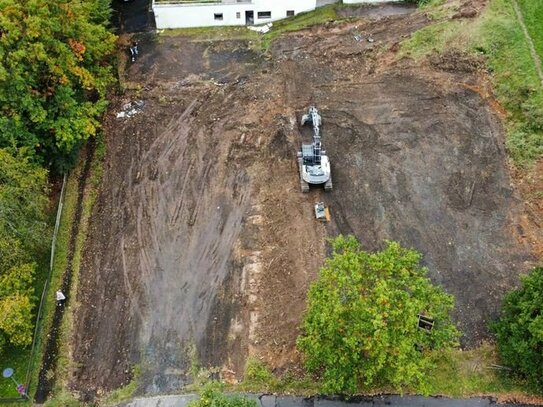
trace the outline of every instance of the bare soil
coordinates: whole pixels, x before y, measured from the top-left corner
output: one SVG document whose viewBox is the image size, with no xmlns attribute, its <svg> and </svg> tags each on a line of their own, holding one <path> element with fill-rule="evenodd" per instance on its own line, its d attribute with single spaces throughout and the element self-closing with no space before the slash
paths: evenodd
<svg viewBox="0 0 543 407">
<path fill-rule="evenodd" d="M 422 251 L 431 279 L 456 296 L 456 321 L 464 333 L 463 344 L 469 347 L 488 337 L 487 322 L 496 316 L 503 293 L 518 283 L 519 275 L 530 268 L 543 241 L 539 227 L 541 207 L 522 200 L 513 183 L 504 147 L 499 107 L 491 95 L 479 62 L 457 53 L 420 64 L 395 58 L 399 41 L 429 22 L 423 13 L 398 13 L 394 16 L 363 17 L 353 22 L 327 25 L 284 36 L 273 44 L 270 54 L 263 57 L 244 41 L 227 40 L 210 42 L 186 37 L 140 38 L 140 58 L 126 69 L 127 91 L 113 103 L 105 123 L 108 147 L 103 184 L 94 210 L 81 272 L 73 356 L 79 366 L 73 377 L 73 387 L 87 400 L 130 381 L 132 365 L 141 365 L 140 393 L 174 392 L 190 381 L 195 362 L 205 367 L 215 367 L 229 378 L 240 378 L 248 355 L 263 359 L 275 370 L 295 369 L 300 365 L 295 343 L 305 305 L 306 292 L 328 252 L 326 239 L 341 233 L 354 233 L 368 250 L 379 249 L 387 238 Z M 313 103 L 322 111 L 324 145 L 332 160 L 334 191 L 326 194 L 318 187 L 305 194 L 300 193 L 295 156 L 300 141 L 310 133 L 298 126 L 301 114 Z M 140 99 L 146 101 L 142 112 L 130 118 L 115 118 L 123 103 Z M 327 225 L 314 221 L 313 204 L 323 199 L 331 208 L 332 221 Z M 517 173 L 516 183 L 533 188 Z M 540 180 L 541 166 L 533 175 Z"/>
</svg>

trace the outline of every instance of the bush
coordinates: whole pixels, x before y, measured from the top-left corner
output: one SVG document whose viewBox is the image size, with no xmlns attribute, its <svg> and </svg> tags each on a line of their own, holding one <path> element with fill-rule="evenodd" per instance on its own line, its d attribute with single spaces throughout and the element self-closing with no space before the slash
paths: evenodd
<svg viewBox="0 0 543 407">
<path fill-rule="evenodd" d="M 188 404 L 188 407 L 257 407 L 257 404 L 255 400 L 251 400 L 245 397 L 224 395 L 220 390 L 221 387 L 219 383 L 215 382 L 211 382 L 204 386 L 198 400 L 193 401 Z"/>
<path fill-rule="evenodd" d="M 403 248 L 396 242 L 387 242 L 384 250 L 374 253 L 362 251 L 357 240 L 353 237 L 338 236 L 332 243 L 333 253 L 321 270 L 318 280 L 311 286 L 308 297 L 308 307 L 303 325 L 304 334 L 298 338 L 298 346 L 305 356 L 305 363 L 308 371 L 322 376 L 323 392 L 355 394 L 363 385 L 391 385 L 398 389 L 407 386 L 413 386 L 423 393 L 426 388 L 425 372 L 433 366 L 431 351 L 449 348 L 457 344 L 458 332 L 451 322 L 449 313 L 453 307 L 453 298 L 438 287 L 432 285 L 426 276 L 427 270 L 419 265 L 421 255 L 415 251 Z M 436 322 L 430 331 L 419 327 L 419 314 L 430 317 Z"/>
<path fill-rule="evenodd" d="M 503 364 L 513 369 L 515 374 L 526 379 L 539 391 L 543 391 L 543 267 L 533 269 L 527 276 L 523 277 L 521 287 L 507 294 L 504 300 L 501 317 L 491 326 L 496 335 L 499 353 Z"/>
<path fill-rule="evenodd" d="M 14 157 L 4 150 L 0 149 L 0 354 L 4 345 L 25 346 L 31 344 L 33 331 L 32 318 L 34 295 L 33 283 L 37 265 L 31 260 L 46 249 L 49 242 L 44 236 L 47 229 L 45 224 L 44 209 L 47 203 L 46 192 L 46 171 L 30 163 L 22 157 Z"/>
<path fill-rule="evenodd" d="M 56 161 L 70 155 L 71 151 L 95 133 L 99 127 L 99 120 L 107 105 L 106 88 L 114 80 L 113 71 L 107 61 L 114 49 L 115 37 L 104 26 L 110 12 L 109 2 L 101 0 L 51 2 L 43 0 L 32 1 L 4 0 L 0 4 L 0 146 L 15 149 L 25 147 L 28 153 L 36 153 L 46 166 L 59 166 Z"/>
</svg>

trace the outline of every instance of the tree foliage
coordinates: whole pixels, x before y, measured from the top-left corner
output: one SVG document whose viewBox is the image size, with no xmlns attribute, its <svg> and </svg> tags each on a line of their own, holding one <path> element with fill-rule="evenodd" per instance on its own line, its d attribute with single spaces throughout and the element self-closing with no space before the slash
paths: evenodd
<svg viewBox="0 0 543 407">
<path fill-rule="evenodd" d="M 14 157 L 4 149 L 0 149 L 0 237 L 9 236 L 24 242 L 27 249 L 38 249 L 43 246 L 43 234 L 46 228 L 44 216 L 44 210 L 47 204 L 47 171 L 29 162 L 28 158 L 23 154 Z"/>
<path fill-rule="evenodd" d="M 459 334 L 449 318 L 453 305 L 453 297 L 447 294 L 439 287 L 432 285 L 426 275 L 428 270 L 420 266 L 421 255 L 415 251 L 403 248 L 398 243 L 388 242 L 382 251 L 374 253 L 363 252 L 356 238 L 339 236 L 332 243 L 333 251 L 308 293 L 308 306 L 303 325 L 303 334 L 298 339 L 298 347 L 304 353 L 307 370 L 322 375 L 323 391 L 330 393 L 356 393 L 360 386 L 391 384 L 398 389 L 406 385 L 415 386 L 422 392 L 425 387 L 425 373 L 432 365 L 431 351 L 456 346 Z M 436 323 L 430 332 L 418 327 L 418 314 L 432 317 Z"/>
<path fill-rule="evenodd" d="M 189 403 L 188 407 L 257 407 L 256 401 L 245 397 L 225 395 L 220 391 L 220 384 L 212 382 L 205 385 L 202 390 L 198 400 L 193 401 Z"/>
<path fill-rule="evenodd" d="M 95 134 L 99 125 L 99 118 L 106 105 L 105 93 L 107 85 L 113 80 L 111 68 L 106 59 L 113 50 L 115 38 L 103 25 L 109 16 L 109 6 L 105 0 L 0 0 L 0 146 L 15 149 L 26 147 L 28 152 L 37 152 L 47 164 L 57 164 L 85 139 Z"/>
<path fill-rule="evenodd" d="M 514 369 L 515 373 L 526 379 L 540 391 L 543 391 L 543 268 L 539 267 L 532 270 L 527 276 L 523 277 L 521 287 L 511 292 L 505 297 L 502 309 L 502 314 L 498 321 L 492 325 L 497 338 L 498 350 L 503 364 Z"/>
<path fill-rule="evenodd" d="M 32 254 L 40 253 L 48 244 L 44 215 L 44 210 L 47 203 L 46 192 L 47 171 L 32 164 L 22 157 L 13 157 L 6 151 L 0 148 L 0 352 L 3 345 L 7 343 L 14 345 L 29 345 L 32 339 L 33 280 L 36 270 L 36 265 L 32 260 Z"/>
</svg>

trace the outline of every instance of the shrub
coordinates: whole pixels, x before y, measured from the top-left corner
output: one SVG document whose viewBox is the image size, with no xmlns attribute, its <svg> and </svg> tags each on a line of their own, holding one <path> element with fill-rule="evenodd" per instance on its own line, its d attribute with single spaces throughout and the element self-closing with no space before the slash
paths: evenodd
<svg viewBox="0 0 543 407">
<path fill-rule="evenodd" d="M 333 253 L 321 270 L 318 280 L 311 286 L 308 297 L 308 307 L 303 325 L 304 334 L 298 338 L 298 346 L 305 356 L 305 363 L 308 371 L 322 375 L 323 391 L 330 393 L 356 393 L 362 385 L 391 385 L 398 389 L 410 385 L 425 393 L 426 385 L 425 372 L 434 365 L 430 356 L 432 351 L 451 347 L 457 344 L 458 332 L 451 322 L 449 313 L 453 306 L 453 298 L 438 287 L 433 285 L 426 276 L 427 270 L 419 265 L 421 255 L 415 251 L 403 248 L 398 243 L 388 242 L 382 251 L 374 253 L 362 251 L 357 240 L 353 237 L 338 236 L 332 243 Z M 419 314 L 431 317 L 435 322 L 432 330 L 420 329 L 419 324 Z"/>
<path fill-rule="evenodd" d="M 491 326 L 496 335 L 499 353 L 503 364 L 513 369 L 515 374 L 528 380 L 538 391 L 543 391 L 543 267 L 538 267 L 531 271 L 527 276 L 523 277 L 521 287 L 511 292 L 505 297 L 500 318 Z"/>
<path fill-rule="evenodd" d="M 221 387 L 219 383 L 211 382 L 204 386 L 198 400 L 193 401 L 188 404 L 188 407 L 257 407 L 256 401 L 245 397 L 225 395 L 220 390 Z"/>
</svg>

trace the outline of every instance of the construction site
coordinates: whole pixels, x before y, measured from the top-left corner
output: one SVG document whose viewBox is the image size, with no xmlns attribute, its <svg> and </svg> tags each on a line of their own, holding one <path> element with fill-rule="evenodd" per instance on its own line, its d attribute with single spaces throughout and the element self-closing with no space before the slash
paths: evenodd
<svg viewBox="0 0 543 407">
<path fill-rule="evenodd" d="M 480 59 L 454 51 L 420 61 L 401 56 L 400 42 L 432 21 L 426 13 L 404 6 L 341 9 L 347 18 L 279 36 L 264 54 L 248 39 L 227 38 L 208 40 L 194 36 L 140 35 L 138 59 L 123 70 L 126 91 L 112 102 L 104 124 L 107 147 L 102 184 L 93 211 L 80 271 L 72 356 L 77 367 L 69 385 L 86 401 L 131 382 L 136 364 L 140 370 L 138 394 L 172 393 L 191 382 L 195 364 L 230 382 L 241 380 L 249 356 L 263 361 L 276 373 L 301 369 L 295 343 L 305 308 L 307 291 L 329 252 L 327 239 L 342 234 L 353 234 L 367 251 L 381 248 L 388 239 L 421 252 L 431 280 L 456 298 L 454 318 L 462 334 L 462 347 L 473 348 L 489 338 L 488 323 L 497 315 L 504 293 L 518 284 L 520 274 L 529 270 L 542 254 L 541 207 L 522 199 L 524 185 L 513 170 L 504 147 L 503 111 L 496 101 Z M 459 18 L 476 18 L 485 1 L 467 1 L 458 8 L 472 10 Z"/>
</svg>

